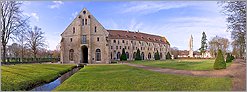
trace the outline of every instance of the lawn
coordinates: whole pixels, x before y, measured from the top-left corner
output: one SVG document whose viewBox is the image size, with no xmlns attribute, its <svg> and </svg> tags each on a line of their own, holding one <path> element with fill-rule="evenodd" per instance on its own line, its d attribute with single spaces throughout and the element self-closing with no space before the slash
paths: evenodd
<svg viewBox="0 0 247 92">
<path fill-rule="evenodd" d="M 75 66 L 73 65 L 67 65 L 49 64 L 19 64 L 17 65 L 11 65 L 1 66 L 1 90 L 8 91 L 21 90 L 25 90 L 30 89 L 30 87 L 34 86 L 41 83 L 49 82 L 53 80 L 62 74 L 70 70 Z"/>
<path fill-rule="evenodd" d="M 82 69 L 65 81 L 59 86 L 54 90 L 59 91 L 112 91 L 172 91 L 177 90 L 175 91 L 202 90 L 207 91 L 212 90 L 216 91 L 219 90 L 223 91 L 224 90 L 230 90 L 231 86 L 231 78 L 219 78 L 203 77 L 187 76 L 177 75 L 167 74 L 163 74 L 156 72 L 149 71 L 129 66 L 125 65 L 120 65 L 117 64 L 113 65 L 89 65 Z"/>
<path fill-rule="evenodd" d="M 183 70 L 214 70 L 213 66 L 215 61 L 213 60 L 215 59 L 175 59 L 173 60 L 166 60 L 162 61 L 158 60 L 152 61 L 130 61 L 130 63 L 137 64 L 139 64 L 147 66 L 159 67 L 164 68 L 169 68 Z M 227 67 L 230 66 L 231 63 L 227 63 Z"/>
</svg>

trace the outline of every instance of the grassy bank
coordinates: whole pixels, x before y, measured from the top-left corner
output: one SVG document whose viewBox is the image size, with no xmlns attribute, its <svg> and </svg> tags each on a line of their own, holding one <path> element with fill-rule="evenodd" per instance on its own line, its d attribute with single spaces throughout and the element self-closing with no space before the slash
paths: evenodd
<svg viewBox="0 0 247 92">
<path fill-rule="evenodd" d="M 158 60 L 152 61 L 131 61 L 130 63 L 136 64 L 140 64 L 142 65 L 155 67 L 168 68 L 176 69 L 185 70 L 214 70 L 213 66 L 214 64 L 214 59 L 177 59 L 173 60 L 166 60 L 162 61 Z M 231 63 L 227 63 L 227 67 L 230 66 Z"/>
<path fill-rule="evenodd" d="M 70 70 L 75 66 L 73 65 L 66 65 L 48 64 L 20 64 L 18 65 L 11 65 L 1 66 L 1 89 L 6 91 L 23 90 L 29 89 L 29 88 L 41 83 L 49 82 L 53 80 L 59 76 L 59 75 L 64 73 Z"/>
<path fill-rule="evenodd" d="M 205 91 L 214 90 L 214 91 L 221 90 L 230 90 L 231 86 L 231 79 L 229 78 L 219 78 L 201 77 L 185 76 L 179 75 L 163 74 L 155 72 L 145 70 L 125 65 L 91 65 L 85 67 L 75 74 L 73 75 L 54 90 L 61 91 L 96 91 L 155 91 L 172 91 L 177 90 L 175 91 L 197 90 L 201 90 Z"/>
</svg>

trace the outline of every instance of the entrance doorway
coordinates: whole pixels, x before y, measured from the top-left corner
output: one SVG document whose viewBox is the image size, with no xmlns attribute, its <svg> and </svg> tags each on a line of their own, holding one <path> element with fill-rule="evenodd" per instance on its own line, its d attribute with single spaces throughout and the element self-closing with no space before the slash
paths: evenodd
<svg viewBox="0 0 247 92">
<path fill-rule="evenodd" d="M 81 56 L 82 54 L 81 59 L 81 63 L 88 63 L 88 50 L 87 46 L 82 46 L 81 49 L 81 54 L 82 52 Z"/>
</svg>

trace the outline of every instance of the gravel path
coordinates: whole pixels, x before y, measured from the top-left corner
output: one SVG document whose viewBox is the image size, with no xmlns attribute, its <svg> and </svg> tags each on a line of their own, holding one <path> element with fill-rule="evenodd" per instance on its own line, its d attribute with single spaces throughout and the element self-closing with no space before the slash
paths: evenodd
<svg viewBox="0 0 247 92">
<path fill-rule="evenodd" d="M 124 63 L 130 66 L 135 66 L 133 67 L 141 68 L 147 70 L 158 72 L 166 74 L 178 74 L 185 75 L 198 76 L 215 77 L 229 77 L 233 78 L 232 83 L 233 83 L 232 87 L 232 91 L 245 91 L 246 89 L 246 64 L 244 60 L 239 59 L 235 59 L 231 65 L 232 66 L 227 67 L 227 69 L 219 70 L 204 71 L 186 70 L 180 70 L 164 68 L 160 68 L 148 66 L 140 65 L 136 64 Z"/>
</svg>

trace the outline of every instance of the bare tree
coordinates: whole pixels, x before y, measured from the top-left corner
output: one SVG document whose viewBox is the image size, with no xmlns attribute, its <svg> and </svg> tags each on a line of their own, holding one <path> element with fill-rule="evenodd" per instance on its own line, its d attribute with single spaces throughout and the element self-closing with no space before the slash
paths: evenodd
<svg viewBox="0 0 247 92">
<path fill-rule="evenodd" d="M 247 2 L 245 1 L 226 1 L 228 2 L 222 1 L 224 2 L 220 2 L 220 3 L 223 8 L 223 13 L 228 16 L 226 20 L 227 20 L 228 24 L 228 30 L 231 31 L 231 38 L 235 41 L 234 44 L 236 44 L 240 47 L 238 49 L 239 53 L 240 58 L 241 57 L 246 56 L 243 54 L 246 54 L 246 38 L 245 40 L 246 32 L 246 4 Z"/>
<path fill-rule="evenodd" d="M 209 42 L 209 47 L 211 55 L 212 55 L 216 56 L 217 52 L 219 49 L 222 50 L 223 54 L 225 54 L 227 52 L 229 45 L 230 42 L 229 41 L 227 38 L 220 37 L 216 36 L 217 37 L 213 37 Z"/>
<path fill-rule="evenodd" d="M 9 40 L 13 38 L 13 34 L 18 31 L 20 27 L 25 26 L 28 19 L 29 18 L 25 19 L 24 18 L 22 15 L 22 11 L 20 9 L 22 3 L 21 2 L 13 1 L 0 1 L 1 3 L 0 9 L 1 13 L 0 15 L 1 19 L 1 40 L 3 52 L 2 55 L 2 61 L 5 62 L 6 60 L 6 46 Z"/>
<path fill-rule="evenodd" d="M 45 47 L 46 45 L 45 43 L 44 32 L 41 31 L 41 28 L 39 28 L 36 26 L 34 26 L 33 30 L 28 31 L 27 34 L 27 45 L 32 51 L 34 59 L 36 60 L 36 56 L 38 52 L 38 49 Z"/>
</svg>

